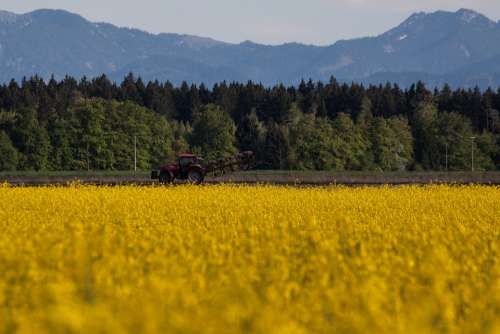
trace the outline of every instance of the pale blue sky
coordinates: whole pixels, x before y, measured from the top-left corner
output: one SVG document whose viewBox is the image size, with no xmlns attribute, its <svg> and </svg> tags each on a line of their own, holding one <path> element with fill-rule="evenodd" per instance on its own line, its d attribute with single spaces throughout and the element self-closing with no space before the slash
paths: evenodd
<svg viewBox="0 0 500 334">
<path fill-rule="evenodd" d="M 41 8 L 50 8 L 65 9 L 82 15 L 92 21 L 109 22 L 120 26 L 133 27 L 152 32 L 168 32 L 185 33 L 209 37 L 229 42 L 240 42 L 246 40 L 269 44 L 276 44 L 293 41 L 320 45 L 330 44 L 338 40 L 369 35 L 377 35 L 395 26 L 415 11 L 456 10 L 463 7 L 476 10 L 496 21 L 500 19 L 500 0 L 42 0 L 0 0 L 0 9 L 19 13 L 23 13 Z"/>
</svg>

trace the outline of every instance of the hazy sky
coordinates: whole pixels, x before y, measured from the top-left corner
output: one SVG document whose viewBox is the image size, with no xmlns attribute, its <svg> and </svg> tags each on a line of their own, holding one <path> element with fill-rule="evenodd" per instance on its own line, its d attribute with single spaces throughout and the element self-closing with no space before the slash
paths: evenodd
<svg viewBox="0 0 500 334">
<path fill-rule="evenodd" d="M 152 32 L 171 32 L 192 34 L 210 37 L 229 42 L 240 42 L 246 40 L 269 44 L 276 44 L 295 41 L 310 44 L 330 44 L 338 40 L 369 35 L 377 35 L 395 26 L 415 11 L 431 11 L 442 9 L 454 11 L 463 7 L 479 11 L 496 21 L 500 19 L 500 0 L 138 0 L 0 0 L 0 9 L 21 13 L 41 8 L 52 8 L 63 9 L 80 14 L 92 21 L 109 22 L 120 26 L 133 27 Z"/>
</svg>

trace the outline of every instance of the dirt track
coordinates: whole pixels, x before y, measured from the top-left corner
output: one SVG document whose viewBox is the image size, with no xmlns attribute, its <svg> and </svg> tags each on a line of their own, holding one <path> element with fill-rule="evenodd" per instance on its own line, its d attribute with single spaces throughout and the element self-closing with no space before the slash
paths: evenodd
<svg viewBox="0 0 500 334">
<path fill-rule="evenodd" d="M 308 185 L 371 185 L 438 184 L 477 184 L 500 185 L 500 172 L 486 172 L 468 173 L 464 172 L 452 173 L 426 173 L 422 172 L 414 173 L 352 173 L 302 172 L 252 172 L 248 173 L 239 173 L 231 174 L 218 178 L 207 177 L 204 183 L 211 184 L 225 183 L 248 184 Z M 56 175 L 24 175 L 0 176 L 0 183 L 7 183 L 18 186 L 65 185 L 74 182 L 85 184 L 108 185 L 117 185 L 128 184 L 147 185 L 158 184 L 148 178 L 148 174 L 143 173 L 139 175 Z"/>
</svg>

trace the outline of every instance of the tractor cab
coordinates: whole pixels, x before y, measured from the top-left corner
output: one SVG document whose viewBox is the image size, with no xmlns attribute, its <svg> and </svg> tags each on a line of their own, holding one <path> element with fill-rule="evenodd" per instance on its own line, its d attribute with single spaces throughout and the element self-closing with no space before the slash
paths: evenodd
<svg viewBox="0 0 500 334">
<path fill-rule="evenodd" d="M 178 155 L 178 169 L 179 177 L 177 177 L 181 179 L 185 179 L 188 177 L 188 173 L 190 169 L 193 165 L 197 165 L 198 166 L 201 162 L 203 160 L 195 155 L 187 153 L 185 153 L 183 154 Z"/>
<path fill-rule="evenodd" d="M 203 159 L 192 154 L 184 153 L 186 154 L 182 154 L 178 155 L 178 161 L 179 167 L 184 167 L 194 164 L 200 163 Z"/>
</svg>

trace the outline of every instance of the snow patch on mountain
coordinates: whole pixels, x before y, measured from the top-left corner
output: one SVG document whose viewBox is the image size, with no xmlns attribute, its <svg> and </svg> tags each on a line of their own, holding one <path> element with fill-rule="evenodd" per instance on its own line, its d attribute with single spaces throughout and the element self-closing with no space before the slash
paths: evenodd
<svg viewBox="0 0 500 334">
<path fill-rule="evenodd" d="M 460 47 L 461 50 L 467 58 L 470 58 L 471 56 L 471 54 L 467 47 L 465 45 L 461 44 Z"/>
<path fill-rule="evenodd" d="M 490 27 L 491 28 L 495 26 L 496 24 L 494 21 L 483 15 L 479 13 L 469 9 L 460 9 L 457 13 L 460 17 L 461 22 L 465 24 L 471 24 L 475 23 L 484 24 Z"/>
</svg>

